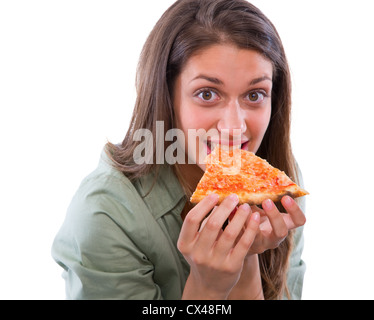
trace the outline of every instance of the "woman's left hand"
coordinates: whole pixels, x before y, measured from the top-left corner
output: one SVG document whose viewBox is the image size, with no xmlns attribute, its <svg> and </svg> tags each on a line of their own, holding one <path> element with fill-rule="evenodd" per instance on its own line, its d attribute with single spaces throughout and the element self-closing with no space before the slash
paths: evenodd
<svg viewBox="0 0 374 320">
<path fill-rule="evenodd" d="M 282 198 L 281 203 L 288 213 L 281 213 L 271 200 L 265 200 L 262 204 L 262 209 L 256 206 L 251 206 L 252 212 L 259 212 L 261 216 L 260 226 L 257 234 L 248 254 L 259 254 L 269 249 L 274 249 L 278 247 L 288 235 L 289 231 L 302 226 L 306 223 L 305 215 L 298 205 L 295 200 L 288 196 Z"/>
</svg>

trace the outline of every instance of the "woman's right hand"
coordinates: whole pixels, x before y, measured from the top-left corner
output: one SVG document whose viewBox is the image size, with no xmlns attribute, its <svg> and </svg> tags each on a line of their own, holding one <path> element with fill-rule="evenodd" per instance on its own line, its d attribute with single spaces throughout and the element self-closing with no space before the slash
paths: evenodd
<svg viewBox="0 0 374 320">
<path fill-rule="evenodd" d="M 240 206 L 237 210 L 235 215 L 226 228 L 222 232 L 222 227 L 224 223 L 238 204 L 238 197 L 235 195 L 231 195 L 224 200 L 219 206 L 214 209 L 206 220 L 202 226 L 202 223 L 208 214 L 216 205 L 219 197 L 213 194 L 205 198 L 198 204 L 186 215 L 180 234 L 178 241 L 178 248 L 190 265 L 190 274 L 187 280 L 182 299 L 226 299 L 232 289 L 239 280 L 243 266 L 245 258 L 256 236 L 258 229 L 260 220 L 260 216 L 257 212 L 251 215 L 249 223 L 246 222 L 250 214 L 250 207 L 246 204 Z"/>
</svg>

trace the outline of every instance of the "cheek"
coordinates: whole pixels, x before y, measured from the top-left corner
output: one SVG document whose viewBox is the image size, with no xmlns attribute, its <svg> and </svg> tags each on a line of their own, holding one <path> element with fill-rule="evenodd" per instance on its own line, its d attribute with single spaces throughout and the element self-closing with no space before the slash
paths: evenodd
<svg viewBox="0 0 374 320">
<path fill-rule="evenodd" d="M 183 132 L 185 136 L 185 142 L 190 152 L 194 154 L 198 153 L 198 145 L 204 141 L 205 141 L 205 132 L 207 132 L 214 127 L 214 122 L 207 112 L 201 112 L 200 109 L 197 113 L 192 106 L 189 110 L 189 112 L 179 114 L 181 115 L 179 121 L 180 125 L 179 127 Z"/>
<path fill-rule="evenodd" d="M 271 113 L 271 107 L 270 107 L 260 111 L 254 112 L 250 112 L 246 117 L 247 133 L 251 140 L 251 144 L 250 148 L 252 152 L 256 152 L 260 145 L 268 127 L 270 121 Z"/>
<path fill-rule="evenodd" d="M 205 109 L 203 113 L 201 109 L 200 109 L 193 105 L 189 105 L 185 104 L 186 105 L 180 105 L 177 115 L 177 123 L 179 128 L 185 132 L 189 129 L 203 129 L 208 130 L 212 127 L 214 123 L 214 119 L 210 112 Z"/>
<path fill-rule="evenodd" d="M 247 127 L 251 132 L 257 136 L 258 135 L 264 135 L 269 124 L 270 120 L 271 113 L 271 109 L 270 107 L 263 110 L 261 110 L 248 114 L 246 118 L 247 122 Z"/>
</svg>

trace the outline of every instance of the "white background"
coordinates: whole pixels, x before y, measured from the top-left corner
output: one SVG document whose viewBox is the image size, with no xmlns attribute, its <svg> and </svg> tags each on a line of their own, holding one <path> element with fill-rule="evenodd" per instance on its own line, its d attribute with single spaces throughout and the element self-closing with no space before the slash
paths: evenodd
<svg viewBox="0 0 374 320">
<path fill-rule="evenodd" d="M 64 299 L 64 283 L 61 275 L 62 269 L 51 259 L 50 250 L 53 239 L 63 221 L 67 207 L 82 178 L 95 168 L 105 141 L 120 142 L 126 131 L 135 97 L 134 84 L 136 65 L 141 48 L 149 32 L 164 10 L 172 4 L 173 0 L 123 1 L 68 0 L 60 1 L 4 1 L 0 0 L 0 136 L 1 142 L 0 177 L 0 299 Z M 373 98 L 374 51 L 372 42 L 374 26 L 371 1 L 321 0 L 308 1 L 288 0 L 252 0 L 274 23 L 282 37 L 291 67 L 293 80 L 293 116 L 292 137 L 294 152 L 302 169 L 306 188 L 310 193 L 307 199 L 307 224 L 305 228 L 305 249 L 303 257 L 307 264 L 304 286 L 304 299 L 374 299 L 374 273 L 373 236 L 374 225 L 373 195 Z"/>
</svg>

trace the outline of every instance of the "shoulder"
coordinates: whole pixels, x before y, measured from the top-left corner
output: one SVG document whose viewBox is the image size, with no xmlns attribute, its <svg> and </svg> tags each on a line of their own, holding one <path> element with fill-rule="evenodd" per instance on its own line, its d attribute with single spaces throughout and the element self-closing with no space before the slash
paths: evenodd
<svg viewBox="0 0 374 320">
<path fill-rule="evenodd" d="M 152 217 L 139 192 L 128 178 L 107 162 L 107 158 L 102 153 L 100 161 L 96 169 L 86 177 L 82 181 L 75 193 L 67 210 L 64 222 L 55 237 L 52 247 L 52 256 L 66 270 L 77 270 L 83 272 L 81 266 L 87 269 L 118 272 L 123 270 L 128 262 L 125 258 L 128 254 L 121 253 L 125 249 L 140 261 L 142 257 L 142 252 L 148 252 L 150 246 L 148 237 L 153 224 Z"/>
<path fill-rule="evenodd" d="M 78 189 L 75 193 L 69 206 L 68 213 L 72 211 L 79 212 L 94 212 L 98 210 L 110 211 L 114 213 L 119 211 L 122 208 L 127 208 L 129 212 L 136 210 L 136 206 L 143 201 L 142 200 L 140 194 L 133 184 L 124 174 L 112 167 L 108 159 L 102 154 L 100 161 L 96 169 L 83 179 Z"/>
<path fill-rule="evenodd" d="M 93 233 L 101 234 L 105 226 L 107 233 L 109 227 L 113 229 L 117 228 L 124 232 L 129 232 L 133 229 L 137 229 L 142 228 L 147 225 L 146 219 L 149 219 L 149 211 L 144 201 L 143 192 L 135 182 L 130 181 L 122 172 L 113 167 L 109 159 L 103 150 L 99 163 L 96 169 L 83 179 L 80 185 L 73 196 L 67 211 L 65 221 L 63 227 L 71 230 L 76 236 L 83 237 Z M 98 237 L 93 238 L 98 240 Z"/>
<path fill-rule="evenodd" d="M 103 151 L 97 168 L 83 180 L 74 195 L 68 208 L 65 220 L 60 232 L 66 237 L 67 233 L 75 237 L 78 242 L 102 241 L 97 235 L 104 233 L 104 237 L 110 232 L 123 232 L 136 243 L 147 243 L 146 236 L 154 233 L 157 228 L 157 219 L 177 206 L 184 195 L 181 187 L 171 169 L 166 167 L 160 169 L 157 177 L 151 174 L 131 182 L 123 173 L 113 167 L 109 159 Z M 144 230 L 140 234 L 139 230 Z"/>
<path fill-rule="evenodd" d="M 184 195 L 183 190 L 171 167 L 168 165 L 159 166 L 157 172 L 152 172 L 140 178 L 131 181 L 121 172 L 114 167 L 109 159 L 103 151 L 97 168 L 83 180 L 73 198 L 69 209 L 81 208 L 83 206 L 89 209 L 108 209 L 113 213 L 118 212 L 120 208 L 132 213 L 139 212 L 149 211 L 156 219 L 175 207 Z"/>
</svg>

